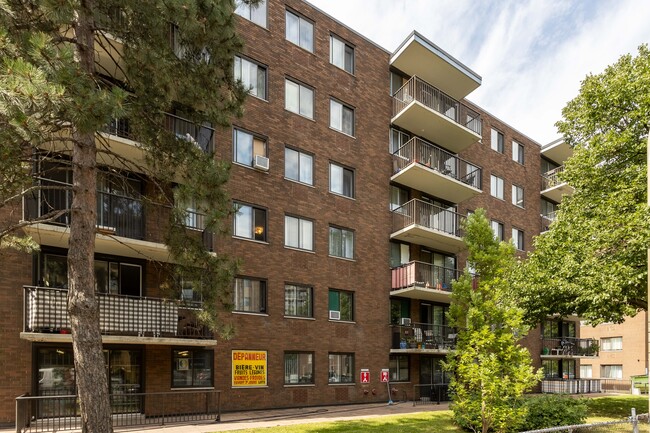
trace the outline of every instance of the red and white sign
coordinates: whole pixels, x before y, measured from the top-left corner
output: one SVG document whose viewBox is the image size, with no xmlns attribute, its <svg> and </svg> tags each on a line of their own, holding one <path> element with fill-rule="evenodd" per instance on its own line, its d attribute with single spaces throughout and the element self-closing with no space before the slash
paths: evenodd
<svg viewBox="0 0 650 433">
<path fill-rule="evenodd" d="M 389 382 L 389 369 L 382 369 L 380 377 L 381 382 Z"/>
<path fill-rule="evenodd" d="M 370 374 L 368 369 L 361 369 L 360 374 L 360 383 L 370 383 Z"/>
</svg>

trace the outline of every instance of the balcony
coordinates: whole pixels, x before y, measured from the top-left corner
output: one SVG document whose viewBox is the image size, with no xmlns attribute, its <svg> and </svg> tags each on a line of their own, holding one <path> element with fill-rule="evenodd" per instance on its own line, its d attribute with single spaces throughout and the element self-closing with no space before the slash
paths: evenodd
<svg viewBox="0 0 650 433">
<path fill-rule="evenodd" d="M 444 302 L 448 303 L 451 292 L 451 284 L 453 280 L 457 280 L 460 274 L 460 271 L 427 263 L 414 261 L 395 268 L 391 270 L 392 278 L 391 295 L 399 296 L 414 299 L 426 300 L 436 302 Z"/>
<path fill-rule="evenodd" d="M 390 59 L 390 65 L 402 71 L 410 76 L 416 75 L 421 77 L 428 82 L 443 90 L 456 99 L 462 99 L 481 85 L 482 80 L 480 76 L 418 33 L 414 31 L 397 49 Z"/>
<path fill-rule="evenodd" d="M 482 127 L 480 115 L 476 112 L 460 102 L 452 98 L 433 86 L 414 75 L 395 94 L 393 98 L 393 114 L 392 123 L 417 134 L 448 149 L 454 153 L 458 153 L 466 149 L 472 144 L 481 139 L 481 131 Z"/>
<path fill-rule="evenodd" d="M 545 145 L 541 149 L 541 153 L 544 157 L 553 161 L 557 164 L 563 164 L 568 158 L 572 156 L 573 150 L 563 139 L 559 139 Z"/>
<path fill-rule="evenodd" d="M 437 146 L 416 137 L 409 141 L 392 154 L 393 162 L 393 174 L 391 180 L 412 188 L 453 203 L 460 203 L 481 193 L 481 183 L 482 169 Z"/>
<path fill-rule="evenodd" d="M 196 317 L 201 310 L 200 303 L 189 303 L 171 299 L 139 297 L 101 293 L 98 295 L 100 323 L 103 343 L 144 344 L 153 344 L 201 346 L 216 345 L 213 335 L 207 328 L 199 323 Z M 67 289 L 25 286 L 24 291 L 24 330 L 21 334 L 21 338 L 32 341 L 59 342 L 71 342 L 70 331 L 71 327 L 67 309 Z"/>
<path fill-rule="evenodd" d="M 549 230 L 552 223 L 556 218 L 556 212 L 552 212 L 547 215 L 540 215 L 541 219 L 541 222 L 540 233 L 544 233 Z"/>
<path fill-rule="evenodd" d="M 436 324 L 422 323 L 413 323 L 407 326 L 392 325 L 391 329 L 392 335 L 392 340 L 391 353 L 402 353 L 445 354 L 456 348 L 457 333 L 456 329 L 448 326 Z"/>
<path fill-rule="evenodd" d="M 560 203 L 564 195 L 571 195 L 573 192 L 573 188 L 567 184 L 567 183 L 560 179 L 561 174 L 564 170 L 564 166 L 560 166 L 541 175 L 541 192 L 542 196 L 555 202 Z"/>
<path fill-rule="evenodd" d="M 461 224 L 465 217 L 452 210 L 416 199 L 414 199 L 392 211 L 392 232 L 389 238 L 401 241 L 430 247 L 443 252 L 456 253 L 465 247 L 462 238 Z"/>
<path fill-rule="evenodd" d="M 541 357 L 544 359 L 571 358 L 590 358 L 597 357 L 599 353 L 599 345 L 597 339 L 584 339 L 572 337 L 553 337 L 555 338 L 542 337 L 542 350 Z"/>
</svg>

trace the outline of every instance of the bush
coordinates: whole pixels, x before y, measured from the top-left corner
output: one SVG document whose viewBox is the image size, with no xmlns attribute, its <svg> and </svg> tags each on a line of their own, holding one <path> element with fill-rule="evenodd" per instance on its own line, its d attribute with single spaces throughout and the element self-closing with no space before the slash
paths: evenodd
<svg viewBox="0 0 650 433">
<path fill-rule="evenodd" d="M 532 396 L 524 399 L 523 403 L 527 410 L 527 414 L 523 423 L 519 426 L 519 430 L 523 431 L 548 428 L 566 425 L 574 425 L 584 423 L 587 416 L 587 405 L 583 399 L 559 395 L 546 395 L 542 396 Z"/>
</svg>

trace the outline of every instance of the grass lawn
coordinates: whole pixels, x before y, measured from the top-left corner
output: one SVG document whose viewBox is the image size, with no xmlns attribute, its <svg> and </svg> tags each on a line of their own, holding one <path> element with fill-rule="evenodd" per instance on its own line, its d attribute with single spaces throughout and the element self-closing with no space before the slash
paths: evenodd
<svg viewBox="0 0 650 433">
<path fill-rule="evenodd" d="M 387 416 L 351 421 L 342 421 L 271 427 L 263 429 L 251 429 L 237 430 L 237 433 L 254 433 L 262 430 L 266 433 L 346 433 L 350 432 L 361 433 L 430 433 L 447 432 L 460 433 L 464 431 L 453 424 L 450 410 L 403 415 Z M 609 396 L 586 398 L 588 409 L 588 423 L 604 421 L 619 420 L 630 415 L 633 406 L 639 414 L 648 412 L 648 396 L 616 395 Z"/>
</svg>

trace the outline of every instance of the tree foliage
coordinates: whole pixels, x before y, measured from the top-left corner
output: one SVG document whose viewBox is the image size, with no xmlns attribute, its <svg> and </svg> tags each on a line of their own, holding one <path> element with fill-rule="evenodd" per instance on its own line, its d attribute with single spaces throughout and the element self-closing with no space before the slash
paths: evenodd
<svg viewBox="0 0 650 433">
<path fill-rule="evenodd" d="M 536 384 L 542 373 L 533 371 L 529 352 L 516 342 L 528 332 L 523 323 L 523 311 L 516 306 L 510 286 L 510 278 L 516 263 L 513 244 L 496 241 L 483 209 L 479 209 L 466 220 L 464 241 L 468 249 L 468 263 L 476 274 L 466 270 L 460 279 L 453 284 L 449 318 L 452 325 L 458 328 L 458 343 L 456 348 L 448 357 L 445 366 L 452 374 L 450 385 L 452 396 L 452 409 L 456 422 L 464 428 L 477 432 L 505 432 L 518 423 L 525 413 L 520 401 L 520 396 Z"/>
<path fill-rule="evenodd" d="M 578 95 L 563 108 L 563 119 L 556 124 L 567 143 L 573 147 L 573 156 L 566 161 L 562 179 L 575 189 L 573 194 L 563 198 L 556 220 L 548 231 L 536 239 L 534 252 L 523 267 L 519 279 L 520 297 L 531 321 L 538 321 L 549 314 L 578 315 L 594 323 L 607 321 L 618 322 L 647 308 L 647 249 L 650 242 L 650 213 L 646 204 L 647 190 L 647 143 L 650 118 L 650 52 L 646 45 L 639 47 L 637 56 L 625 55 L 601 74 L 587 76 Z"/>
</svg>

